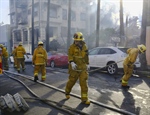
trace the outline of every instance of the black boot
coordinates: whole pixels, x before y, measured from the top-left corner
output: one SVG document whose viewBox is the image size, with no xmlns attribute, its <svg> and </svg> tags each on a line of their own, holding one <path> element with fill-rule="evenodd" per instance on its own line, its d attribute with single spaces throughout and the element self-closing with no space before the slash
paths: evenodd
<svg viewBox="0 0 150 115">
<path fill-rule="evenodd" d="M 37 82 L 38 78 L 38 76 L 34 76 L 34 82 Z"/>
<path fill-rule="evenodd" d="M 23 73 L 24 72 L 26 68 L 22 68 Z"/>
<path fill-rule="evenodd" d="M 18 70 L 18 73 L 20 73 L 20 70 Z"/>
<path fill-rule="evenodd" d="M 125 89 L 129 89 L 131 87 L 129 86 L 120 86 Z"/>
</svg>

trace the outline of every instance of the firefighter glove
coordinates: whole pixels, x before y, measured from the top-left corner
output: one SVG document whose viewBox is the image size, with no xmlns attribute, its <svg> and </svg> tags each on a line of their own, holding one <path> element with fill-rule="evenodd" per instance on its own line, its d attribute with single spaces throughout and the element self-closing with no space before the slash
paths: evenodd
<svg viewBox="0 0 150 115">
<path fill-rule="evenodd" d="M 88 64 L 87 66 L 87 71 L 91 70 L 90 69 L 90 66 Z"/>
<path fill-rule="evenodd" d="M 71 62 L 72 69 L 75 70 L 77 65 L 73 62 Z"/>
</svg>

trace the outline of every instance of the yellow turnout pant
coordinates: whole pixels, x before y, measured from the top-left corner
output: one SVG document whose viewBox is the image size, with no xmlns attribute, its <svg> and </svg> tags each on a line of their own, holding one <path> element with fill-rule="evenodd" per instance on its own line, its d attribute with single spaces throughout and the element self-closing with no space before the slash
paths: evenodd
<svg viewBox="0 0 150 115">
<path fill-rule="evenodd" d="M 72 89 L 72 88 L 78 79 L 79 79 L 79 83 L 81 88 L 81 100 L 84 101 L 88 100 L 88 84 L 87 83 L 88 75 L 87 71 L 77 72 L 78 71 L 74 71 L 70 72 L 72 74 L 69 75 L 69 79 L 66 85 L 66 86 L 65 90 L 66 94 L 70 94 L 70 93 Z"/>
</svg>

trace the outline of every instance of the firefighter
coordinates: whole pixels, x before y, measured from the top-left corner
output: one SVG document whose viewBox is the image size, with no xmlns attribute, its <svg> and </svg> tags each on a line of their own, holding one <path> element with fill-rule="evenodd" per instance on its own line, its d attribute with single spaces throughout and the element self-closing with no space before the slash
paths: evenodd
<svg viewBox="0 0 150 115">
<path fill-rule="evenodd" d="M 22 43 L 21 41 L 15 51 L 15 53 L 17 60 L 17 70 L 19 74 L 20 72 L 20 65 L 22 66 L 22 70 L 23 72 L 26 68 L 25 67 L 25 59 L 24 55 L 26 55 L 28 59 L 29 57 L 27 55 L 25 49 L 22 45 Z"/>
<path fill-rule="evenodd" d="M 45 49 L 43 47 L 43 42 L 41 41 L 38 42 L 38 46 L 34 51 L 34 53 L 32 58 L 32 62 L 34 66 L 34 81 L 35 83 L 38 79 L 38 74 L 40 71 L 42 76 L 41 77 L 41 81 L 45 81 L 46 77 L 46 68 L 45 68 L 47 60 L 47 53 Z"/>
<path fill-rule="evenodd" d="M 69 47 L 68 51 L 69 67 L 68 71 L 69 75 L 67 84 L 66 85 L 65 91 L 66 99 L 69 99 L 70 97 L 70 93 L 72 89 L 72 88 L 78 79 L 79 79 L 79 81 L 81 89 L 81 99 L 82 103 L 89 105 L 90 104 L 90 100 L 88 98 L 88 86 L 87 82 L 88 78 L 88 71 L 90 68 L 89 63 L 88 50 L 85 42 L 84 41 L 83 34 L 80 32 L 76 32 L 73 37 L 74 41 L 72 45 Z"/>
<path fill-rule="evenodd" d="M 126 88 L 128 89 L 131 87 L 129 86 L 128 85 L 128 81 L 131 76 L 133 72 L 134 66 L 134 62 L 135 62 L 138 55 L 139 54 L 143 53 L 147 50 L 146 49 L 145 45 L 141 44 L 142 45 L 138 45 L 137 48 L 130 48 L 127 50 L 127 54 L 128 54 L 123 63 L 124 73 L 124 74 L 121 80 L 122 88 Z"/>
<path fill-rule="evenodd" d="M 14 67 L 17 68 L 17 58 L 15 54 L 16 50 L 16 46 L 14 46 L 14 50 L 13 50 L 11 55 L 13 55 L 14 63 Z"/>
<path fill-rule="evenodd" d="M 8 61 L 8 52 L 6 48 L 7 47 L 4 47 L 1 43 L 0 46 L 1 50 L 2 48 L 2 52 L 3 64 L 4 70 L 9 70 Z"/>
</svg>

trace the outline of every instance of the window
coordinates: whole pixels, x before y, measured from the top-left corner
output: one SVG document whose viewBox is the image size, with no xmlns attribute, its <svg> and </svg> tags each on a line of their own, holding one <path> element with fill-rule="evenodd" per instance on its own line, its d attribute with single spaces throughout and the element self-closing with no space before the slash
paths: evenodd
<svg viewBox="0 0 150 115">
<path fill-rule="evenodd" d="M 62 11 L 62 18 L 63 20 L 67 20 L 67 11 L 68 10 L 64 9 Z"/>
<path fill-rule="evenodd" d="M 112 54 L 117 53 L 115 51 L 109 48 L 101 48 L 98 53 L 100 55 L 108 54 Z"/>
<path fill-rule="evenodd" d="M 85 21 L 86 17 L 85 13 L 80 13 L 80 19 L 81 21 Z"/>
<path fill-rule="evenodd" d="M 17 42 L 20 42 L 21 40 L 21 31 L 19 30 L 15 32 L 14 35 L 16 39 Z"/>
<path fill-rule="evenodd" d="M 32 14 L 31 13 L 31 9 L 28 9 L 28 15 Z"/>
<path fill-rule="evenodd" d="M 72 21 L 76 21 L 76 15 L 75 11 L 71 11 L 71 19 Z"/>
<path fill-rule="evenodd" d="M 96 49 L 94 49 L 89 51 L 89 55 L 97 55 L 99 50 L 98 48 Z"/>
<path fill-rule="evenodd" d="M 34 16 L 38 16 L 38 10 L 36 6 L 34 9 Z"/>
<path fill-rule="evenodd" d="M 28 41 L 27 37 L 28 38 L 27 36 L 28 34 L 27 30 L 24 30 L 23 33 L 23 39 L 24 41 Z"/>
<path fill-rule="evenodd" d="M 53 18 L 57 18 L 57 10 L 54 6 L 53 8 L 50 8 L 50 17 Z"/>
<path fill-rule="evenodd" d="M 15 24 L 15 16 L 13 15 L 11 15 L 11 24 Z"/>
</svg>

